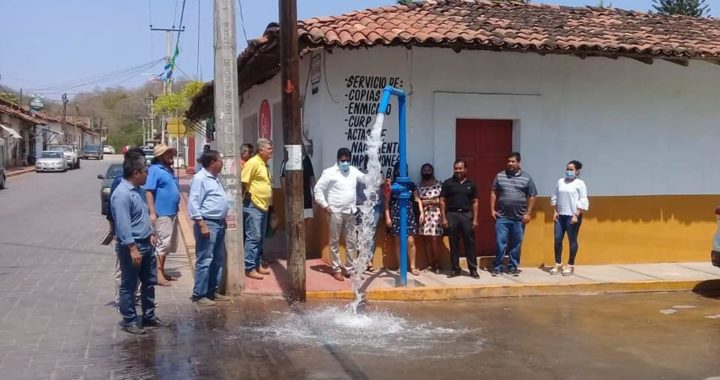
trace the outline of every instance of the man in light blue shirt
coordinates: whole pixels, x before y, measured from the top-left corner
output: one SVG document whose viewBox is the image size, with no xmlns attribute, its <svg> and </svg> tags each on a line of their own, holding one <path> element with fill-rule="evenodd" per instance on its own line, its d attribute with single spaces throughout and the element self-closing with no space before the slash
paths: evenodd
<svg viewBox="0 0 720 380">
<path fill-rule="evenodd" d="M 188 214 L 194 222 L 194 233 L 196 248 L 195 282 L 192 297 L 193 302 L 200 305 L 209 306 L 215 305 L 215 301 L 228 301 L 230 298 L 216 292 L 220 284 L 225 257 L 225 232 L 226 228 L 225 219 L 229 209 L 225 191 L 218 177 L 223 167 L 223 159 L 216 150 L 208 150 L 202 154 L 198 161 L 204 167 L 192 178 L 188 200 Z"/>
<path fill-rule="evenodd" d="M 156 249 L 158 265 L 158 286 L 170 286 L 170 281 L 176 280 L 165 272 L 165 259 L 168 254 L 177 250 L 177 215 L 179 207 L 180 194 L 178 181 L 173 171 L 173 163 L 176 150 L 163 144 L 159 144 L 154 147 L 154 160 L 148 171 L 148 176 L 144 188 L 146 192 L 150 221 L 157 235 L 158 243 Z"/>
<path fill-rule="evenodd" d="M 145 330 L 139 326 L 135 309 L 134 294 L 139 279 L 141 283 L 141 303 L 143 314 L 142 327 L 164 327 L 169 325 L 155 316 L 156 262 L 154 252 L 155 237 L 150 222 L 144 192 L 141 187 L 146 181 L 147 173 L 144 157 L 134 156 L 127 156 L 123 163 L 123 179 L 112 194 L 110 202 L 114 222 L 117 245 L 116 249 L 121 270 L 120 300 L 120 311 L 123 317 L 123 330 L 132 334 L 144 334 Z"/>
</svg>

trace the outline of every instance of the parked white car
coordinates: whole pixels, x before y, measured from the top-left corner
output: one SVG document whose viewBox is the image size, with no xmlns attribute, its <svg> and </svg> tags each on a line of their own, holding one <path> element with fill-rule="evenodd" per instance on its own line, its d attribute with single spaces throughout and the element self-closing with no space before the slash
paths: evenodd
<svg viewBox="0 0 720 380">
<path fill-rule="evenodd" d="M 68 169 L 80 169 L 80 159 L 78 151 L 71 145 L 51 145 L 48 147 L 48 151 L 57 151 L 62 152 L 66 162 Z"/>
<path fill-rule="evenodd" d="M 103 148 L 103 153 L 106 154 L 115 154 L 115 150 L 113 146 L 109 145 L 104 145 Z"/>
<path fill-rule="evenodd" d="M 69 169 L 62 151 L 43 151 L 37 159 L 35 163 L 35 172 L 65 172 Z"/>
</svg>

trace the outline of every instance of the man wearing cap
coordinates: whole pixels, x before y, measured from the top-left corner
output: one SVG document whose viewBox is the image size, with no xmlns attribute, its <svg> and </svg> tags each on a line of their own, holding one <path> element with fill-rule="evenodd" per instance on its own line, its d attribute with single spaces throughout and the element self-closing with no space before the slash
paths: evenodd
<svg viewBox="0 0 720 380">
<path fill-rule="evenodd" d="M 144 188 L 146 192 L 150 221 L 157 235 L 158 243 L 156 249 L 156 253 L 158 260 L 157 272 L 158 286 L 170 286 L 170 281 L 176 280 L 165 272 L 165 259 L 168 253 L 177 251 L 177 215 L 179 206 L 180 196 L 178 181 L 173 171 L 173 163 L 176 150 L 163 144 L 159 144 L 154 147 L 154 159 L 148 171 L 148 177 Z"/>
</svg>

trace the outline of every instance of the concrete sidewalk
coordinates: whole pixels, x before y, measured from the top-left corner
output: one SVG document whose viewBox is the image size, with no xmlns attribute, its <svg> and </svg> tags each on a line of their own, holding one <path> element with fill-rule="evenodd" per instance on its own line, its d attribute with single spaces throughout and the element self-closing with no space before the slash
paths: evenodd
<svg viewBox="0 0 720 380">
<path fill-rule="evenodd" d="M 18 167 L 6 169 L 6 177 L 9 177 L 8 178 L 17 176 L 28 173 L 31 173 L 35 171 L 35 167 L 34 166 L 31 166 L 27 167 Z"/>
<path fill-rule="evenodd" d="M 522 268 L 518 278 L 505 274 L 494 278 L 487 272 L 481 272 L 481 279 L 472 279 L 465 270 L 462 277 L 448 278 L 446 273 L 438 274 L 423 271 L 418 277 L 408 273 L 408 284 L 405 288 L 399 285 L 399 272 L 382 269 L 372 274 L 366 272 L 366 295 L 369 300 L 422 301 L 518 296 L 585 294 L 678 291 L 720 291 L 720 269 L 712 266 L 708 257 L 706 262 L 599 265 L 578 265 L 573 276 L 549 275 L 549 268 Z M 354 299 L 349 280 L 340 282 L 331 277 L 331 268 L 321 260 L 307 260 L 307 298 L 312 299 Z M 283 254 L 276 255 L 270 266 L 271 274 L 263 280 L 246 280 L 245 294 L 282 296 L 287 289 L 287 263 Z M 186 193 L 189 188 L 190 176 L 184 176 L 180 181 L 182 194 L 180 223 L 183 239 L 190 262 L 194 265 L 194 241 L 191 222 L 186 213 Z"/>
</svg>

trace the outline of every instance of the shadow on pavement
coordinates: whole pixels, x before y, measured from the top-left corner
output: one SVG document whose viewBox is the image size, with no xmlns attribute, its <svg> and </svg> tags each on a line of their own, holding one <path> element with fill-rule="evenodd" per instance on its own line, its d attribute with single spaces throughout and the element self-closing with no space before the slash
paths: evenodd
<svg viewBox="0 0 720 380">
<path fill-rule="evenodd" d="M 693 289 L 693 293 L 697 294 L 704 297 L 716 299 L 720 299 L 720 278 L 715 280 L 710 280 L 704 281 L 696 285 Z"/>
</svg>

